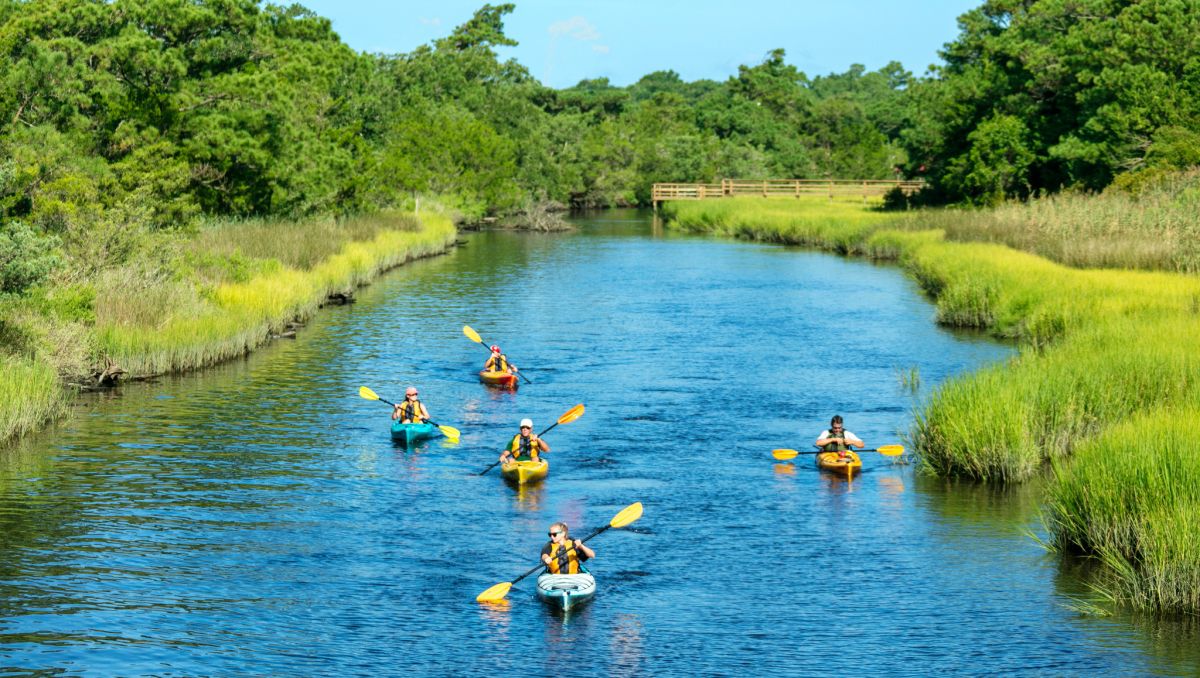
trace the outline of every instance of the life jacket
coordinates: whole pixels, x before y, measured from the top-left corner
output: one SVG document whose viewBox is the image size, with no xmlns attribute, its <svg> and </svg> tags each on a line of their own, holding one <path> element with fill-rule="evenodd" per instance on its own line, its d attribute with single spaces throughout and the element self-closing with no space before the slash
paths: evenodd
<svg viewBox="0 0 1200 678">
<path fill-rule="evenodd" d="M 509 367 L 505 354 L 501 354 L 499 355 L 495 355 L 489 359 L 485 367 L 486 370 L 496 372 L 507 372 Z"/>
<path fill-rule="evenodd" d="M 531 461 L 535 455 L 539 454 L 541 450 L 540 442 L 532 441 L 529 436 L 524 436 L 517 434 L 510 443 L 509 450 L 517 461 Z"/>
<path fill-rule="evenodd" d="M 835 441 L 827 444 L 822 447 L 822 451 L 833 452 L 839 452 L 848 450 L 850 447 L 843 442 L 840 443 Z M 840 438 L 845 439 L 845 429 L 843 428 Z M 830 431 L 830 437 L 835 437 L 832 431 Z"/>
<path fill-rule="evenodd" d="M 400 411 L 401 415 L 400 420 L 401 423 L 420 423 L 418 420 L 421 416 L 420 400 L 410 401 L 406 400 L 401 406 Z"/>
<path fill-rule="evenodd" d="M 551 574 L 579 574 L 579 561 L 578 554 L 574 546 L 573 540 L 561 544 L 553 543 L 550 547 L 550 562 L 547 568 Z"/>
</svg>

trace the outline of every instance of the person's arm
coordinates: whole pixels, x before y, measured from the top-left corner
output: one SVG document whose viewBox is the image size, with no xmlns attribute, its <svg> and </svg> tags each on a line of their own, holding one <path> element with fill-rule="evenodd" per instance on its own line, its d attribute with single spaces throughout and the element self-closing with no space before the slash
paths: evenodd
<svg viewBox="0 0 1200 678">
<path fill-rule="evenodd" d="M 421 410 L 421 414 L 424 421 L 429 421 L 430 417 L 427 409 L 422 402 L 420 406 Z"/>
<path fill-rule="evenodd" d="M 821 433 L 817 439 L 814 444 L 819 447 L 822 447 L 826 445 L 836 441 L 836 439 L 832 437 L 829 431 L 826 430 Z"/>
<path fill-rule="evenodd" d="M 398 404 L 393 405 L 393 410 L 391 418 L 393 420 L 399 420 L 401 417 L 401 406 Z"/>
<path fill-rule="evenodd" d="M 849 446 L 854 446 L 860 449 L 865 448 L 865 443 L 854 434 L 848 431 L 844 431 L 845 443 Z"/>
<path fill-rule="evenodd" d="M 541 554 L 541 559 L 544 564 L 548 567 L 551 561 L 550 552 L 550 545 L 548 544 L 543 547 Z"/>
<path fill-rule="evenodd" d="M 584 556 L 584 560 L 595 558 L 595 553 L 593 550 L 580 540 L 576 539 L 574 543 L 576 550 Z"/>
<path fill-rule="evenodd" d="M 550 448 L 548 444 L 547 444 L 535 434 L 531 434 L 531 441 L 537 442 L 539 446 L 539 453 L 544 452 L 550 452 Z"/>
</svg>

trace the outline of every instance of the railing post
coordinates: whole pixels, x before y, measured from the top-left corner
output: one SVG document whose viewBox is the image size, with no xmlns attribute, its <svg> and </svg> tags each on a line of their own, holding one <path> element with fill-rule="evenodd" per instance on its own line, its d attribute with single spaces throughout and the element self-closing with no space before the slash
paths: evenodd
<svg viewBox="0 0 1200 678">
<path fill-rule="evenodd" d="M 767 181 L 763 179 L 762 184 L 762 197 L 766 198 L 768 194 L 767 193 Z"/>
</svg>

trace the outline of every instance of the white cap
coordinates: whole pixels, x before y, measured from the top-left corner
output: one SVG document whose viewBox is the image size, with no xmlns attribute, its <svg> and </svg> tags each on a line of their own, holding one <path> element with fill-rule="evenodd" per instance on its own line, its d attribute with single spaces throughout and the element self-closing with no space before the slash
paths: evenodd
<svg viewBox="0 0 1200 678">
<path fill-rule="evenodd" d="M 521 420 L 520 427 L 527 427 L 532 428 L 533 424 L 532 419 L 526 418 Z"/>
</svg>

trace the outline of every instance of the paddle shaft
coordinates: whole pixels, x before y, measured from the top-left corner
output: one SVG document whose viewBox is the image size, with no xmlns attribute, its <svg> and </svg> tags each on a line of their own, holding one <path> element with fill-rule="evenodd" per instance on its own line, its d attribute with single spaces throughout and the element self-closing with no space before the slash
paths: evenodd
<svg viewBox="0 0 1200 678">
<path fill-rule="evenodd" d="M 501 463 L 499 460 L 491 465 L 485 469 L 478 474 L 481 476 L 485 474 L 493 468 Z M 544 430 L 540 433 L 538 435 L 539 438 L 560 424 L 556 421 L 555 423 Z M 541 454 L 539 451 L 539 456 Z"/>
<path fill-rule="evenodd" d="M 379 401 L 391 406 L 392 406 L 393 408 L 397 406 L 393 403 L 381 397 L 376 396 Z M 430 419 L 425 419 L 424 421 L 437 427 L 441 428 L 441 425 L 437 423 Z"/>
<path fill-rule="evenodd" d="M 536 572 L 547 567 L 544 563 L 542 563 L 516 578 L 511 583 L 515 585 L 518 582 Z M 612 527 L 611 524 L 598 529 L 580 541 L 585 542 Z"/>
</svg>

